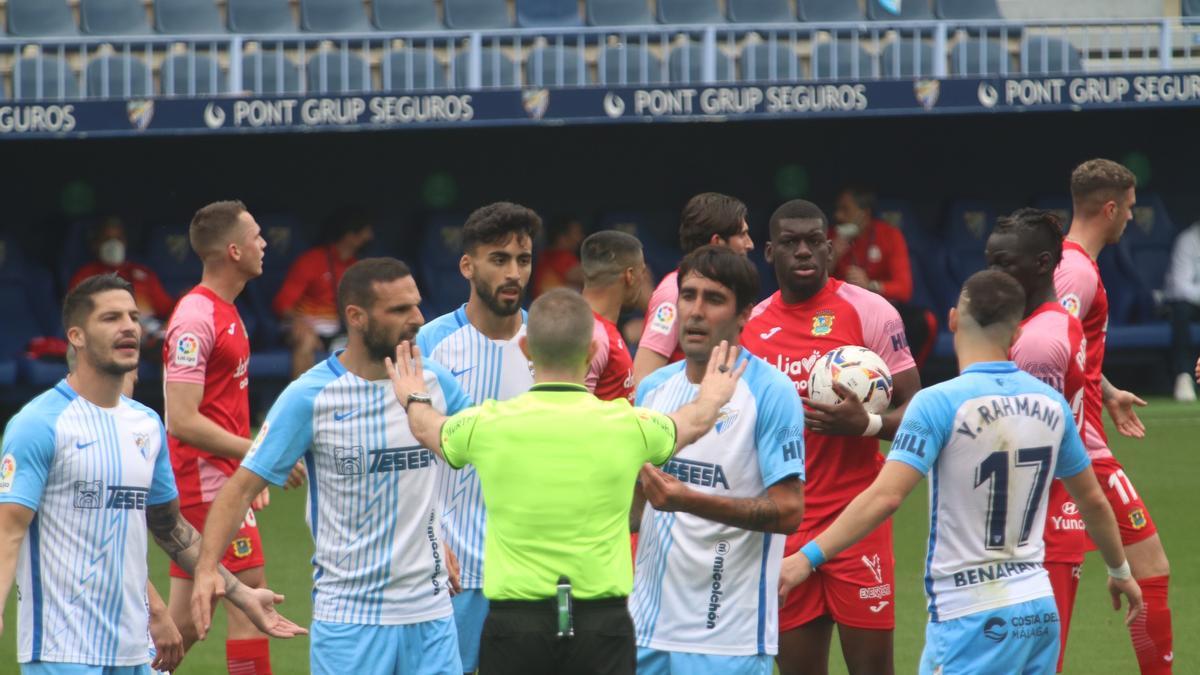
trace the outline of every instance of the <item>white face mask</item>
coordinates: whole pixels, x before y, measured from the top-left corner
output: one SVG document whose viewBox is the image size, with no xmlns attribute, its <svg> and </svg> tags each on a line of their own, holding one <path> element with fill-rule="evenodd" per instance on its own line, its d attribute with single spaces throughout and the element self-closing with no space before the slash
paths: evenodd
<svg viewBox="0 0 1200 675">
<path fill-rule="evenodd" d="M 109 266 L 120 266 L 125 260 L 126 251 L 124 242 L 119 239 L 109 239 L 100 244 L 98 248 L 98 257 L 100 261 Z"/>
</svg>

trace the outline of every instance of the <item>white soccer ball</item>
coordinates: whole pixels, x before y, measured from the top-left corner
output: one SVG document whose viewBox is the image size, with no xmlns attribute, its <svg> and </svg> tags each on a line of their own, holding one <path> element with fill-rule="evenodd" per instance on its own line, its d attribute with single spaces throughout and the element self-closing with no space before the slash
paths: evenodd
<svg viewBox="0 0 1200 675">
<path fill-rule="evenodd" d="M 820 403 L 835 404 L 842 400 L 833 387 L 834 381 L 844 385 L 856 394 L 870 413 L 881 414 L 889 407 L 893 391 L 893 381 L 891 373 L 882 358 L 872 351 L 862 346 L 843 346 L 831 350 L 820 358 L 810 374 L 808 397 Z"/>
</svg>

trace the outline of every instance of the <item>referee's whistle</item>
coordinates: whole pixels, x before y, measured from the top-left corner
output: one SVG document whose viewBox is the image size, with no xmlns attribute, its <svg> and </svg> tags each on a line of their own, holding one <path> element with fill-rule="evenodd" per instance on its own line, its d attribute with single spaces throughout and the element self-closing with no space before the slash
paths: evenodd
<svg viewBox="0 0 1200 675">
<path fill-rule="evenodd" d="M 574 637 L 571 594 L 571 586 L 568 578 L 564 575 L 559 577 L 557 585 L 557 635 L 559 639 Z"/>
</svg>

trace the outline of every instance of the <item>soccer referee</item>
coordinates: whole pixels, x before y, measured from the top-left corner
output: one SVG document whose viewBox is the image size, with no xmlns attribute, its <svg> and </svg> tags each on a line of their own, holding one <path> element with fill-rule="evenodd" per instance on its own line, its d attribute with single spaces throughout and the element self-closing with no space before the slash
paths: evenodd
<svg viewBox="0 0 1200 675">
<path fill-rule="evenodd" d="M 490 401 L 446 418 L 431 407 L 416 348 L 404 341 L 388 368 L 398 399 L 406 406 L 410 427 L 416 439 L 456 468 L 472 463 L 478 472 L 487 513 L 483 592 L 491 603 L 481 642 L 480 671 L 485 675 L 512 673 L 634 673 L 636 658 L 633 625 L 625 603 L 633 584 L 628 548 L 628 523 L 632 492 L 640 467 L 648 461 L 661 466 L 681 447 L 691 444 L 713 427 L 721 407 L 727 403 L 746 364 L 734 368 L 737 352 L 723 341 L 715 350 L 695 401 L 668 415 L 630 406 L 627 400 L 601 401 L 586 390 L 584 380 L 593 351 L 593 315 L 579 294 L 558 288 L 543 295 L 531 307 L 521 348 L 533 363 L 536 384 L 527 393 L 502 402 Z M 562 576 L 569 582 L 573 603 L 569 628 L 555 595 Z"/>
</svg>

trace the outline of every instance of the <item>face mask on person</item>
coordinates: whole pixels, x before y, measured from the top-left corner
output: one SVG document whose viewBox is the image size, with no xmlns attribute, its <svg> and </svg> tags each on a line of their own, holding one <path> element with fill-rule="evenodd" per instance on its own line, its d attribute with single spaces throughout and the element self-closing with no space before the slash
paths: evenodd
<svg viewBox="0 0 1200 675">
<path fill-rule="evenodd" d="M 121 265 L 125 260 L 126 251 L 124 242 L 119 239 L 109 239 L 100 244 L 98 248 L 98 257 L 100 261 L 107 265 L 115 267 Z"/>
</svg>

